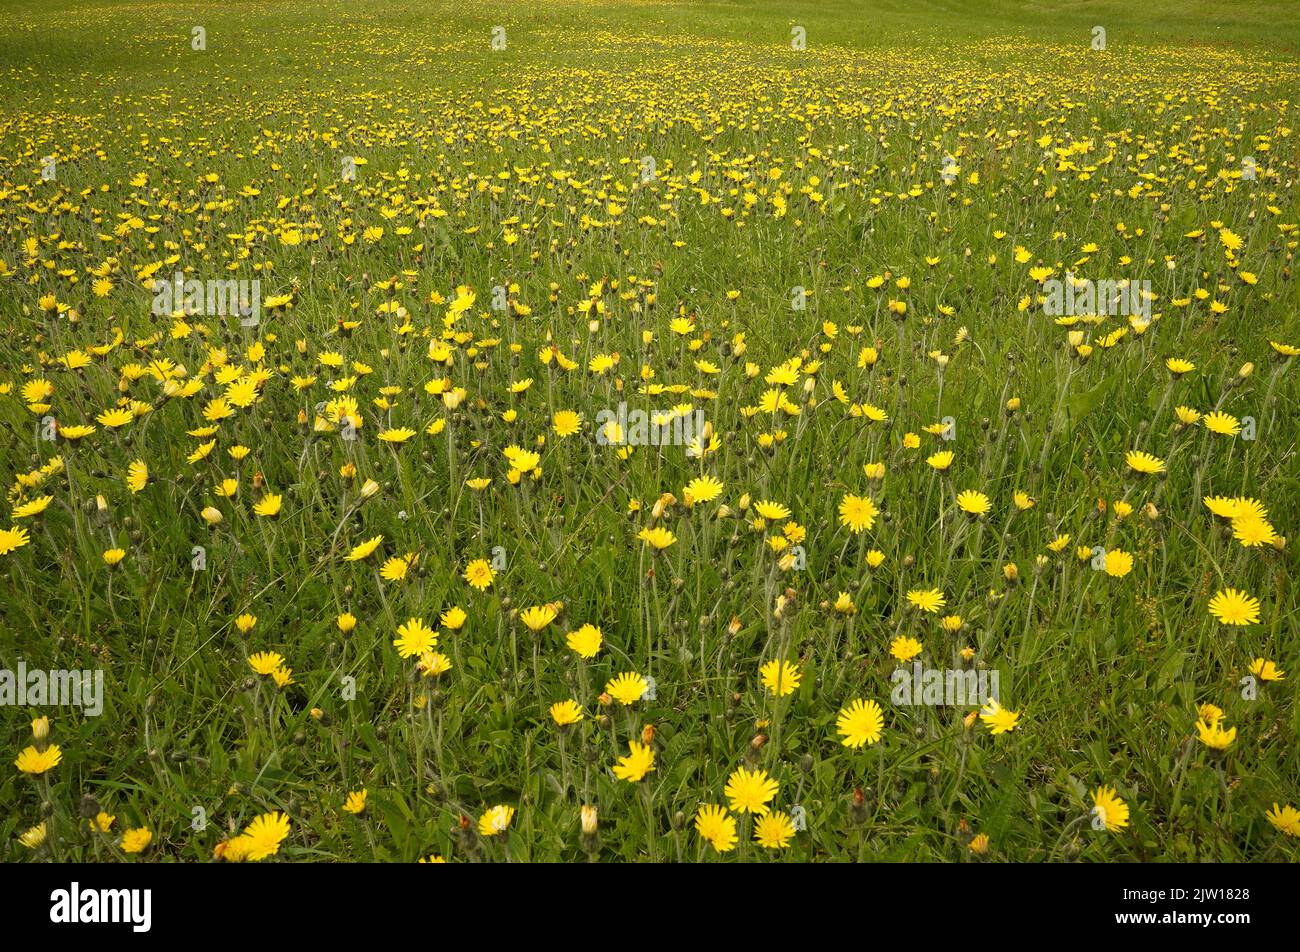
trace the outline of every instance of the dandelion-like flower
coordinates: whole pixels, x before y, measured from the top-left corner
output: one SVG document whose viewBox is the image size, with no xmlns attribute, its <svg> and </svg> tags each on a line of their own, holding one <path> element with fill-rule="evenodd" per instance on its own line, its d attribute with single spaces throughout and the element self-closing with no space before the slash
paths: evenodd
<svg viewBox="0 0 1300 952">
<path fill-rule="evenodd" d="M 995 699 L 990 698 L 979 712 L 979 717 L 989 729 L 991 734 L 996 735 L 1012 732 L 1017 726 L 1020 713 L 1004 707 Z"/>
<path fill-rule="evenodd" d="M 437 634 L 435 630 L 426 625 L 423 619 L 412 617 L 397 629 L 397 638 L 393 640 L 393 644 L 398 650 L 399 656 L 403 658 L 417 657 L 431 651 L 437 642 Z"/>
<path fill-rule="evenodd" d="M 39 751 L 35 746 L 28 746 L 21 751 L 14 764 L 20 772 L 36 775 L 44 774 L 60 763 L 62 759 L 62 752 L 58 744 L 52 744 Z"/>
<path fill-rule="evenodd" d="M 850 529 L 854 534 L 858 534 L 873 527 L 879 511 L 870 497 L 862 497 L 847 493 L 842 499 L 839 508 L 840 523 Z"/>
<path fill-rule="evenodd" d="M 734 849 L 738 841 L 735 818 L 731 816 L 725 807 L 715 804 L 703 804 L 698 809 L 694 823 L 697 833 L 719 853 L 725 853 Z"/>
<path fill-rule="evenodd" d="M 1129 823 L 1129 807 L 1114 788 L 1109 786 L 1100 786 L 1093 794 L 1094 807 L 1093 814 L 1100 822 L 1105 829 L 1113 833 L 1117 833 L 1123 830 Z"/>
<path fill-rule="evenodd" d="M 750 770 L 741 766 L 730 775 L 723 793 L 729 800 L 731 809 L 743 813 L 766 814 L 769 809 L 767 805 L 776 795 L 779 789 L 778 783 L 769 777 L 765 771 L 760 769 Z"/>
<path fill-rule="evenodd" d="M 788 661 L 773 659 L 762 665 L 760 669 L 760 676 L 761 682 L 766 689 L 778 697 L 784 697 L 798 689 L 801 681 L 801 675 L 798 668 Z"/>
<path fill-rule="evenodd" d="M 1208 612 L 1222 624 L 1232 626 L 1243 626 L 1257 624 L 1260 618 L 1260 604 L 1259 600 L 1238 589 L 1228 588 L 1217 593 L 1208 604 Z"/>
<path fill-rule="evenodd" d="M 613 773 L 618 779 L 630 782 L 638 782 L 644 778 L 646 774 L 655 770 L 655 752 L 651 746 L 634 741 L 629 741 L 629 755 L 620 758 L 613 768 Z"/>
<path fill-rule="evenodd" d="M 641 699 L 649 688 L 648 682 L 639 674 L 631 672 L 623 672 L 606 684 L 605 692 L 625 706 L 633 703 Z"/>
<path fill-rule="evenodd" d="M 884 720 L 882 708 L 874 699 L 858 699 L 854 700 L 839 712 L 836 725 L 843 747 L 858 748 L 878 742 L 881 738 Z"/>
</svg>

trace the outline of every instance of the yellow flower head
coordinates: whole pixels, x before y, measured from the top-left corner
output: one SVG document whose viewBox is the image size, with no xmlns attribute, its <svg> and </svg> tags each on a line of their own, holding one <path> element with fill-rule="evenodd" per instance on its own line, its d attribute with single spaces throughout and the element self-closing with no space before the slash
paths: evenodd
<svg viewBox="0 0 1300 952">
<path fill-rule="evenodd" d="M 609 681 L 605 687 L 605 692 L 625 706 L 630 705 L 643 697 L 649 688 L 649 683 L 639 674 L 625 671 Z"/>
<path fill-rule="evenodd" d="M 763 664 L 760 669 L 760 678 L 763 685 L 767 690 L 779 697 L 787 696 L 797 690 L 801 681 L 801 675 L 798 667 L 788 661 L 773 659 Z"/>
<path fill-rule="evenodd" d="M 769 777 L 765 771 L 760 769 L 750 770 L 741 766 L 730 775 L 723 793 L 729 800 L 731 809 L 743 813 L 766 814 L 769 809 L 767 805 L 776 795 L 779 789 L 778 783 Z"/>
</svg>

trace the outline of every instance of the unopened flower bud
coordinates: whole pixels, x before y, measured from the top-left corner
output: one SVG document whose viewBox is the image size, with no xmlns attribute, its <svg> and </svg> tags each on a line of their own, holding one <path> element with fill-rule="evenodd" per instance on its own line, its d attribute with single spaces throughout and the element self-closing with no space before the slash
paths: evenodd
<svg viewBox="0 0 1300 952">
<path fill-rule="evenodd" d="M 853 792 L 850 808 L 850 819 L 856 824 L 862 824 L 867 818 L 867 812 L 864 791 L 860 788 L 855 788 Z"/>
</svg>

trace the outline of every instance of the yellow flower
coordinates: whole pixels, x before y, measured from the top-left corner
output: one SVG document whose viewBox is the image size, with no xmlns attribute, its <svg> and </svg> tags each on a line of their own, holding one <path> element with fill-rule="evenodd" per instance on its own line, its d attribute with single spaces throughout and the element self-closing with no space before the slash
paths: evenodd
<svg viewBox="0 0 1300 952">
<path fill-rule="evenodd" d="M 1234 417 L 1221 411 L 1216 411 L 1205 415 L 1201 419 L 1202 426 L 1214 433 L 1222 435 L 1235 436 L 1240 433 L 1241 427 L 1240 422 Z"/>
<path fill-rule="evenodd" d="M 921 590 L 907 591 L 906 598 L 911 605 L 927 613 L 936 613 L 946 605 L 946 600 L 941 589 Z"/>
<path fill-rule="evenodd" d="M 1129 824 L 1129 807 L 1112 786 L 1100 786 L 1093 794 L 1094 805 L 1093 815 L 1107 831 L 1114 833 L 1122 831 Z"/>
<path fill-rule="evenodd" d="M 883 726 L 883 712 L 879 704 L 873 699 L 864 700 L 859 698 L 854 700 L 840 711 L 836 722 L 842 745 L 846 747 L 857 748 L 878 742 L 881 738 Z"/>
<path fill-rule="evenodd" d="M 1232 519 L 1237 518 L 1242 511 L 1239 500 L 1230 497 L 1214 496 L 1207 496 L 1202 499 L 1204 504 L 1214 515 L 1224 518 Z"/>
<path fill-rule="evenodd" d="M 143 852 L 153 840 L 153 834 L 148 828 L 140 827 L 125 830 L 120 842 L 121 849 L 127 854 L 137 854 Z"/>
<path fill-rule="evenodd" d="M 251 668 L 259 675 L 268 676 L 284 665 L 284 658 L 276 652 L 260 652 L 249 656 L 247 660 Z"/>
<path fill-rule="evenodd" d="M 980 711 L 979 716 L 989 729 L 991 734 L 998 735 L 1012 731 L 1016 728 L 1020 713 L 1003 707 L 996 699 L 990 698 Z"/>
<path fill-rule="evenodd" d="M 738 812 L 765 815 L 769 809 L 767 805 L 776 795 L 780 786 L 762 769 L 750 770 L 742 766 L 731 774 L 724 789 L 724 794 L 730 802 L 731 809 Z"/>
<path fill-rule="evenodd" d="M 366 541 L 354 547 L 345 559 L 350 562 L 363 560 L 372 554 L 382 541 L 383 535 L 377 535 Z"/>
<path fill-rule="evenodd" d="M 583 711 L 576 701 L 572 699 L 554 703 L 549 710 L 550 715 L 555 723 L 561 727 L 575 724 L 582 720 L 584 716 Z"/>
<path fill-rule="evenodd" d="M 574 411 L 565 410 L 557 412 L 552 416 L 552 428 L 556 435 L 562 438 L 572 436 L 580 431 L 583 422 L 581 414 Z"/>
<path fill-rule="evenodd" d="M 1140 451 L 1129 451 L 1125 458 L 1127 465 L 1136 472 L 1144 474 L 1156 474 L 1166 471 L 1165 462 L 1154 455 Z"/>
<path fill-rule="evenodd" d="M 253 508 L 255 514 L 261 517 L 274 517 L 280 512 L 282 501 L 282 496 L 277 494 L 268 494 L 255 504 Z"/>
<path fill-rule="evenodd" d="M 553 604 L 534 606 L 525 609 L 519 614 L 520 619 L 530 631 L 537 632 L 549 625 L 557 616 L 557 610 Z"/>
<path fill-rule="evenodd" d="M 478 825 L 478 831 L 481 836 L 490 837 L 498 835 L 507 831 L 515 814 L 515 809 L 507 805 L 497 805 L 490 808 L 481 815 Z"/>
<path fill-rule="evenodd" d="M 471 561 L 467 566 L 462 578 L 478 591 L 484 591 L 492 585 L 495 577 L 495 573 L 490 562 L 484 558 Z"/>
<path fill-rule="evenodd" d="M 608 681 L 605 687 L 605 692 L 624 705 L 629 705 L 641 699 L 649 688 L 648 682 L 639 674 L 631 672 L 623 672 L 616 677 Z"/>
<path fill-rule="evenodd" d="M 1220 719 L 1208 723 L 1203 720 L 1198 720 L 1196 724 L 1199 741 L 1214 750 L 1222 751 L 1227 749 L 1233 742 L 1236 736 L 1236 727 L 1226 728 Z"/>
<path fill-rule="evenodd" d="M 215 439 L 199 445 L 192 453 L 187 456 L 187 463 L 194 464 L 208 457 L 216 445 L 217 441 Z"/>
<path fill-rule="evenodd" d="M 1250 672 L 1264 682 L 1279 682 L 1285 679 L 1285 672 L 1277 667 L 1274 662 L 1261 657 L 1253 660 L 1249 668 Z"/>
<path fill-rule="evenodd" d="M 36 849 L 44 843 L 47 835 L 47 827 L 45 821 L 31 828 L 19 835 L 18 840 L 21 845 L 29 849 Z"/>
<path fill-rule="evenodd" d="M 393 644 L 398 650 L 399 656 L 403 659 L 422 655 L 432 650 L 437 642 L 437 633 L 425 624 L 422 618 L 412 617 L 397 629 L 398 638 L 393 640 Z"/>
<path fill-rule="evenodd" d="M 697 833 L 719 853 L 728 852 L 735 848 L 738 841 L 735 818 L 730 815 L 724 806 L 713 804 L 702 804 L 699 808 L 694 822 Z"/>
<path fill-rule="evenodd" d="M 1204 703 L 1199 705 L 1197 710 L 1198 718 L 1209 723 L 1214 723 L 1220 720 L 1224 717 L 1224 711 L 1211 703 Z"/>
<path fill-rule="evenodd" d="M 796 834 L 792 819 L 788 814 L 778 811 L 772 811 L 763 816 L 755 823 L 754 832 L 754 839 L 762 847 L 768 849 L 784 848 Z"/>
<path fill-rule="evenodd" d="M 1259 623 L 1260 614 L 1260 601 L 1243 591 L 1230 588 L 1217 592 L 1208 605 L 1208 612 L 1223 625 L 1244 626 Z"/>
<path fill-rule="evenodd" d="M 991 510 L 991 503 L 987 495 L 975 490 L 965 490 L 956 496 L 956 503 L 961 510 L 972 516 L 983 516 Z"/>
<path fill-rule="evenodd" d="M 754 503 L 755 511 L 764 519 L 770 521 L 779 521 L 789 518 L 791 514 L 790 510 L 782 504 L 765 500 Z"/>
<path fill-rule="evenodd" d="M 26 382 L 20 390 L 24 401 L 28 403 L 41 403 L 52 397 L 55 392 L 54 385 L 44 378 L 39 378 Z"/>
<path fill-rule="evenodd" d="M 464 624 L 469 616 L 463 609 L 458 606 L 454 606 L 444 611 L 440 616 L 440 624 L 445 628 L 449 630 L 459 630 Z"/>
<path fill-rule="evenodd" d="M 133 494 L 141 492 L 147 486 L 149 479 L 149 471 L 147 465 L 141 460 L 134 460 L 128 467 L 128 474 L 125 482 Z"/>
<path fill-rule="evenodd" d="M 1286 836 L 1295 837 L 1300 837 L 1300 811 L 1289 805 L 1282 807 L 1274 801 L 1271 811 L 1266 812 L 1266 817 L 1271 825 Z"/>
<path fill-rule="evenodd" d="M 54 497 L 50 495 L 39 497 L 14 507 L 12 515 L 16 519 L 29 518 L 43 512 L 53 500 Z"/>
<path fill-rule="evenodd" d="M 51 744 L 42 751 L 33 746 L 28 746 L 21 751 L 14 764 L 20 772 L 38 775 L 46 773 L 61 762 L 62 754 L 60 747 L 56 744 Z"/>
<path fill-rule="evenodd" d="M 408 553 L 402 556 L 395 556 L 385 560 L 380 569 L 380 578 L 386 581 L 403 581 L 408 574 L 411 567 L 417 559 L 417 553 Z"/>
<path fill-rule="evenodd" d="M 1244 547 L 1251 548 L 1273 543 L 1277 537 L 1274 529 L 1268 521 L 1252 513 L 1240 515 L 1232 519 L 1231 524 L 1234 538 Z"/>
<path fill-rule="evenodd" d="M 612 770 L 618 779 L 630 782 L 638 782 L 644 778 L 646 774 L 655 770 L 655 754 L 653 748 L 647 744 L 642 744 L 635 741 L 629 741 L 629 755 L 620 758 Z"/>
<path fill-rule="evenodd" d="M 1121 578 L 1129 574 L 1135 561 L 1130 553 L 1117 549 L 1106 552 L 1104 558 L 1104 569 L 1107 575 L 1116 578 Z"/>
<path fill-rule="evenodd" d="M 367 789 L 363 788 L 361 790 L 349 792 L 346 797 L 343 809 L 347 813 L 355 815 L 359 815 L 366 809 L 367 803 L 368 793 Z"/>
<path fill-rule="evenodd" d="M 717 498 L 723 490 L 723 484 L 712 476 L 705 475 L 691 480 L 683 489 L 683 495 L 686 505 L 691 506 L 698 503 L 707 503 Z"/>
<path fill-rule="evenodd" d="M 890 649 L 891 656 L 900 662 L 907 662 L 923 652 L 923 645 L 917 639 L 900 635 L 891 642 Z"/>
<path fill-rule="evenodd" d="M 670 531 L 661 527 L 646 527 L 639 532 L 637 537 L 652 547 L 656 551 L 662 550 L 674 544 L 677 540 L 674 534 Z"/>
<path fill-rule="evenodd" d="M 135 415 L 132 410 L 124 408 L 116 408 L 104 411 L 97 415 L 96 420 L 102 425 L 115 429 L 126 425 L 135 419 Z"/>
<path fill-rule="evenodd" d="M 248 826 L 239 839 L 243 840 L 246 848 L 246 859 L 254 861 L 259 861 L 279 852 L 280 845 L 289 834 L 291 825 L 288 817 L 277 811 L 257 816 Z"/>
<path fill-rule="evenodd" d="M 566 634 L 566 645 L 584 659 L 589 659 L 595 656 L 601 649 L 603 642 L 603 637 L 599 627 L 589 624 L 584 624 L 578 630 Z"/>
<path fill-rule="evenodd" d="M 879 511 L 870 497 L 862 497 L 852 494 L 847 494 L 842 498 L 839 508 L 840 523 L 848 528 L 855 534 L 872 528 Z"/>
<path fill-rule="evenodd" d="M 801 682 L 801 676 L 798 667 L 788 661 L 773 659 L 762 665 L 760 669 L 761 682 L 766 689 L 778 697 L 785 697 L 797 690 Z"/>
<path fill-rule="evenodd" d="M 451 660 L 444 654 L 440 652 L 425 652 L 417 663 L 417 668 L 423 677 L 436 677 L 452 669 Z"/>
</svg>

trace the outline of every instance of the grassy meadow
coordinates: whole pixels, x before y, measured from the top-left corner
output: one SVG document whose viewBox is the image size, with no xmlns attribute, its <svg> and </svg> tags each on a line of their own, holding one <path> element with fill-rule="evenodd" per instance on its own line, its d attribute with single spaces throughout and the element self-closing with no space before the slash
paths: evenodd
<svg viewBox="0 0 1300 952">
<path fill-rule="evenodd" d="M 1291 861 L 1300 860 L 1300 604 L 1296 592 L 1300 192 L 1300 22 L 1284 1 L 972 0 L 547 0 L 543 2 L 2 0 L 0 11 L 0 468 L 8 490 L 0 526 L 0 856 L 11 861 L 944 861 Z M 19 670 L 101 672 L 98 704 L 17 690 Z"/>
</svg>

